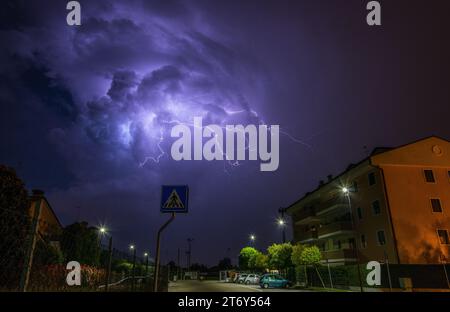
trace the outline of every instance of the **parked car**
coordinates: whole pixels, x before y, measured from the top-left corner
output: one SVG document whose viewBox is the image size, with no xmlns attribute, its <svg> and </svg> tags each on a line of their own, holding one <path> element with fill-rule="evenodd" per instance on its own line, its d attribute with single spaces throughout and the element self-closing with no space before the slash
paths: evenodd
<svg viewBox="0 0 450 312">
<path fill-rule="evenodd" d="M 261 288 L 286 288 L 290 286 L 290 282 L 279 275 L 275 274 L 264 274 L 260 279 L 259 284 Z"/>
<path fill-rule="evenodd" d="M 248 275 L 245 280 L 244 283 L 248 285 L 251 284 L 258 284 L 259 282 L 260 276 L 257 274 L 248 274 Z"/>
<path fill-rule="evenodd" d="M 239 274 L 239 276 L 237 280 L 237 283 L 243 284 L 245 281 L 248 275 L 249 274 L 242 273 L 244 274 Z"/>
</svg>

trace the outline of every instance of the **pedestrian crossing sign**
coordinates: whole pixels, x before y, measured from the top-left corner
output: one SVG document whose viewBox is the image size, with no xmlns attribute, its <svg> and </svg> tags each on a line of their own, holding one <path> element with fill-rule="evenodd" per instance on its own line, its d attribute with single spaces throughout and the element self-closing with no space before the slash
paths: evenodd
<svg viewBox="0 0 450 312">
<path fill-rule="evenodd" d="M 175 212 L 182 213 L 188 213 L 188 200 L 189 190 L 187 185 L 163 185 L 162 188 L 161 205 L 160 210 L 164 213 L 171 213 Z"/>
</svg>

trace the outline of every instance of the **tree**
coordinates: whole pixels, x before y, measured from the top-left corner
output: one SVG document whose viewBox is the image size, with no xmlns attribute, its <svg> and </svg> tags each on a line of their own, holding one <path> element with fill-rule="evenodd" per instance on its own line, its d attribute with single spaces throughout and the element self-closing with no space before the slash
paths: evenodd
<svg viewBox="0 0 450 312">
<path fill-rule="evenodd" d="M 29 211 L 30 203 L 27 191 L 22 180 L 19 179 L 13 169 L 4 165 L 0 165 L 0 257 L 1 261 L 0 270 L 0 285 L 7 288 L 14 288 L 18 286 L 18 282 L 23 268 L 23 261 L 29 243 L 31 226 L 31 219 L 29 215 Z"/>
<path fill-rule="evenodd" d="M 275 269 L 282 270 L 287 268 L 292 265 L 291 257 L 292 251 L 292 245 L 289 243 L 285 243 L 281 244 L 273 244 L 267 248 L 268 254 L 268 262 L 270 267 Z"/>
<path fill-rule="evenodd" d="M 257 254 L 258 252 L 255 248 L 247 246 L 247 247 L 242 248 L 239 255 L 239 268 L 245 270 L 250 268 L 249 266 L 249 262 L 251 258 Z"/>
<path fill-rule="evenodd" d="M 317 265 L 320 261 L 322 257 L 320 250 L 317 246 L 310 246 L 310 247 L 297 244 L 292 247 L 292 253 L 291 258 L 292 262 L 296 269 L 297 279 L 300 279 L 300 276 L 304 274 L 305 283 L 307 286 L 308 282 L 306 268 L 309 265 L 313 265 L 323 285 L 324 285 L 321 275 L 317 269 Z"/>
<path fill-rule="evenodd" d="M 101 251 L 98 230 L 94 227 L 89 227 L 87 222 L 77 222 L 63 228 L 61 243 L 61 248 L 66 259 L 66 261 L 77 261 L 83 264 L 95 266 L 98 266 L 100 262 L 100 257 Z"/>
<path fill-rule="evenodd" d="M 322 257 L 321 253 L 318 247 L 316 246 L 311 246 L 309 247 L 305 247 L 302 252 L 301 254 L 301 258 L 304 263 L 308 265 L 315 265 L 319 263 Z"/>
<path fill-rule="evenodd" d="M 255 264 L 256 265 L 254 265 L 257 270 L 264 271 L 268 268 L 268 264 L 269 260 L 268 261 L 268 256 L 262 253 L 258 253 L 255 257 L 255 261 L 254 259 Z"/>
</svg>

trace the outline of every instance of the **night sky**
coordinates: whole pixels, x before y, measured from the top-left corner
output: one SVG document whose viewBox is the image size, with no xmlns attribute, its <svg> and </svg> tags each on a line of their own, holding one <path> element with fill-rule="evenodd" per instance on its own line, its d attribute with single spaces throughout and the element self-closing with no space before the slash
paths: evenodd
<svg viewBox="0 0 450 312">
<path fill-rule="evenodd" d="M 29 189 L 41 188 L 64 225 L 84 219 L 94 225 L 104 224 L 110 229 L 118 247 L 125 250 L 132 241 L 140 251 L 147 250 L 154 254 L 157 229 L 169 217 L 159 212 L 161 184 L 188 184 L 190 188 L 190 213 L 179 215 L 163 234 L 162 256 L 164 262 L 175 259 L 178 247 L 185 251 L 188 237 L 193 238 L 192 261 L 213 265 L 226 255 L 235 261 L 240 248 L 247 244 L 250 232 L 257 236 L 256 246 L 261 249 L 281 240 L 281 232 L 275 223 L 278 208 L 290 204 L 315 187 L 330 174 L 337 175 L 350 163 L 360 161 L 376 146 L 398 146 L 432 134 L 450 139 L 450 6 L 447 1 L 382 1 L 382 27 L 369 27 L 366 23 L 366 1 L 167 1 L 82 1 L 82 26 L 66 25 L 66 1 L 55 1 L 2 1 L 0 13 L 0 163 L 14 167 Z M 276 172 L 260 172 L 259 161 L 245 161 L 234 167 L 225 161 L 174 161 L 170 155 L 170 130 L 174 122 L 189 123 L 198 115 L 206 116 L 203 122 L 221 124 L 280 124 L 280 166 Z"/>
</svg>

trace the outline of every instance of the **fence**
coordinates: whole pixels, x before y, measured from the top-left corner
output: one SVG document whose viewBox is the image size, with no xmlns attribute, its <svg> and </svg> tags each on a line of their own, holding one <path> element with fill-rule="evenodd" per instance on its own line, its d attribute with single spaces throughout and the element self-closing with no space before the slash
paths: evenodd
<svg viewBox="0 0 450 312">
<path fill-rule="evenodd" d="M 381 264 L 381 285 L 377 286 L 371 286 L 366 283 L 366 276 L 370 271 L 366 270 L 366 263 L 360 265 L 361 277 L 361 283 L 363 287 L 379 288 L 386 290 L 400 290 L 405 289 L 405 279 L 410 280 L 412 289 L 449 289 L 448 278 L 447 274 L 450 270 L 450 264 L 429 264 L 425 265 L 411 264 L 391 264 L 388 266 L 385 264 Z M 302 267 L 297 268 L 297 270 L 292 269 L 288 270 L 288 277 L 293 280 L 301 284 L 307 284 L 314 287 L 320 287 L 348 289 L 360 287 L 357 265 L 350 265 L 329 266 L 325 265 Z"/>
<path fill-rule="evenodd" d="M 147 291 L 151 291 L 153 283 L 153 265 L 148 265 L 138 258 L 134 266 L 130 259 L 124 259 L 126 254 L 115 249 L 110 253 L 107 249 L 102 248 L 99 234 L 97 229 L 89 226 L 85 223 L 76 223 L 63 229 L 59 226 L 26 213 L 0 208 L 0 291 Z M 78 261 L 81 265 L 81 286 L 69 286 L 66 281 L 67 275 L 70 271 L 66 269 L 66 264 L 70 261 Z M 162 266 L 161 270 L 160 291 L 167 290 L 168 277 L 166 268 Z M 105 287 L 109 267 L 111 268 L 108 287 Z"/>
</svg>

